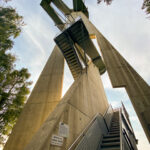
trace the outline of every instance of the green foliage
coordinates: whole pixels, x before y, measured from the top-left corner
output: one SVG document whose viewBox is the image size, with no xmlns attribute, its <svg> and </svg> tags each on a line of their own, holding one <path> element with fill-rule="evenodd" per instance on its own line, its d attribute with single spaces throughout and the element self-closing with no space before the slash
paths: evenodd
<svg viewBox="0 0 150 150">
<path fill-rule="evenodd" d="M 29 74 L 27 69 L 25 68 L 18 70 L 15 69 L 14 66 L 15 57 L 9 53 L 7 54 L 6 52 L 2 51 L 0 51 L 0 96 L 0 137 L 2 140 L 4 135 L 9 135 L 12 129 L 12 128 L 16 122 L 19 115 L 26 101 L 27 97 L 27 96 L 29 93 L 29 85 L 31 85 L 31 82 L 28 81 L 30 74 Z"/>
<path fill-rule="evenodd" d="M 103 1 L 108 5 L 110 5 L 112 2 L 112 0 L 97 0 L 97 2 L 98 4 L 102 2 Z"/>
<path fill-rule="evenodd" d="M 148 15 L 149 13 L 150 15 L 150 0 L 144 0 L 142 7 L 142 9 L 144 9 Z M 103 1 L 108 5 L 110 5 L 111 4 L 113 0 L 97 0 L 97 2 L 98 4 L 102 2 Z"/>
<path fill-rule="evenodd" d="M 29 80 L 30 75 L 27 69 L 23 68 L 19 70 L 16 69 L 15 66 L 16 57 L 9 52 L 11 51 L 7 51 L 12 48 L 13 44 L 13 39 L 17 37 L 21 31 L 21 27 L 23 26 L 23 18 L 16 13 L 16 10 L 11 7 L 5 7 L 0 6 L 0 144 L 4 144 L 5 142 L 5 136 L 9 136 L 10 133 L 13 127 L 16 122 L 19 115 L 26 101 L 27 97 L 29 93 L 29 85 L 30 87 L 31 83 Z"/>
<path fill-rule="evenodd" d="M 0 7 L 0 50 L 7 50 L 12 48 L 13 44 L 12 38 L 16 38 L 19 34 L 21 31 L 21 27 L 22 27 L 24 23 L 23 22 L 23 17 L 18 15 L 16 11 L 16 10 L 11 7 L 5 7 L 5 8 L 1 6 Z"/>
<path fill-rule="evenodd" d="M 150 14 L 150 0 L 144 0 L 143 4 L 142 9 L 145 9 L 146 13 L 149 14 Z"/>
</svg>

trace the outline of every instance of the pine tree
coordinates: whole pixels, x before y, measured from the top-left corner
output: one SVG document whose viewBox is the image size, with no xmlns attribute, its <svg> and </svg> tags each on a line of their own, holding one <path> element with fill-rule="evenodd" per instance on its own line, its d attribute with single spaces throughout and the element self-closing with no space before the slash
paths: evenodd
<svg viewBox="0 0 150 150">
<path fill-rule="evenodd" d="M 148 15 L 149 13 L 150 15 L 150 0 L 144 0 L 143 2 L 142 9 L 144 9 Z M 111 4 L 113 0 L 97 0 L 98 5 L 99 4 L 103 1 L 108 5 L 110 5 Z"/>
<path fill-rule="evenodd" d="M 97 0 L 97 2 L 98 4 L 102 2 L 103 1 L 108 5 L 110 5 L 112 1 L 113 0 Z"/>
<path fill-rule="evenodd" d="M 24 24 L 23 19 L 23 17 L 18 15 L 16 11 L 16 10 L 11 7 L 5 7 L 5 8 L 1 6 L 0 7 L 0 50 L 6 50 L 11 49 L 13 45 L 13 41 L 12 38 L 16 38 L 19 34 L 21 32 L 21 28 Z"/>
<path fill-rule="evenodd" d="M 149 14 L 150 14 L 150 0 L 144 0 L 143 4 L 142 9 L 145 9 L 146 13 Z"/>
<path fill-rule="evenodd" d="M 24 25 L 22 16 L 19 16 L 15 9 L 11 7 L 4 7 L 0 6 L 0 143 L 1 145 L 5 143 L 5 137 L 9 136 L 13 127 L 16 122 L 19 115 L 26 101 L 27 97 L 29 93 L 29 85 L 30 87 L 31 83 L 29 80 L 30 75 L 27 68 L 22 68 L 18 71 L 15 67 L 16 56 L 12 55 L 10 50 L 13 46 L 13 39 L 17 37 L 20 33 L 21 31 L 21 27 Z"/>
</svg>

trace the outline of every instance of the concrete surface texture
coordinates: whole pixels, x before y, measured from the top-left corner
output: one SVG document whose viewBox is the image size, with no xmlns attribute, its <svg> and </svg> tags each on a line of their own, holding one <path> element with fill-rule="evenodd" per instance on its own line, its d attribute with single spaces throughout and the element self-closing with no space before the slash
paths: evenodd
<svg viewBox="0 0 150 150">
<path fill-rule="evenodd" d="M 73 13 L 74 16 L 81 16 L 88 30 L 91 35 L 96 35 L 97 41 L 105 63 L 112 85 L 114 88 L 125 87 L 125 88 L 140 121 L 147 137 L 150 143 L 150 116 L 149 118 L 150 110 L 150 87 L 143 79 L 130 65 L 109 42 L 96 28 L 89 20 L 84 14 L 79 12 L 80 13 Z"/>
<path fill-rule="evenodd" d="M 56 46 L 48 60 L 46 65 L 43 70 L 31 94 L 13 130 L 4 148 L 4 150 L 23 150 L 26 145 L 28 144 L 32 137 L 38 130 L 43 123 L 56 106 L 60 100 L 61 99 L 62 91 L 63 78 L 64 68 L 64 58 L 60 51 Z"/>
<path fill-rule="evenodd" d="M 64 150 L 69 148 L 70 146 L 88 124 L 94 116 L 98 113 L 104 114 L 108 107 L 108 102 L 106 98 L 103 86 L 99 72 L 96 66 L 94 66 L 92 62 L 88 68 L 86 74 L 86 71 L 82 73 L 82 75 L 74 82 L 60 102 L 56 107 L 54 111 L 52 112 L 46 121 L 39 130 L 33 138 L 30 143 L 26 148 L 25 150 Z M 62 122 L 68 125 L 69 127 L 69 137 L 65 138 L 62 146 L 54 146 L 50 144 L 51 142 L 51 138 L 53 134 L 58 135 L 59 123 Z"/>
</svg>

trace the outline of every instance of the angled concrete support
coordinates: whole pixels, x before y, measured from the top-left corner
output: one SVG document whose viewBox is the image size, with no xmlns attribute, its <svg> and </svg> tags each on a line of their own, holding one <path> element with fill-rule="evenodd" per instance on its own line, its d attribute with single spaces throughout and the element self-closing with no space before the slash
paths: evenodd
<svg viewBox="0 0 150 150">
<path fill-rule="evenodd" d="M 65 25 L 64 24 L 60 17 L 59 17 L 54 9 L 50 6 L 50 2 L 48 2 L 45 0 L 43 0 L 40 5 L 43 7 L 43 8 L 52 19 L 57 27 L 61 30 L 63 30 Z"/>
<path fill-rule="evenodd" d="M 57 47 L 55 47 L 44 68 L 26 104 L 8 140 L 5 146 L 4 150 L 24 150 L 24 148 L 30 141 L 35 133 L 36 133 L 47 118 L 54 109 L 59 102 L 61 98 L 62 92 L 63 77 L 64 71 L 64 58 L 60 51 Z"/>
<path fill-rule="evenodd" d="M 103 115 L 106 111 L 109 105 L 107 100 L 105 94 L 101 79 L 99 73 L 99 71 L 96 66 L 94 66 L 92 62 L 87 69 L 87 73 L 85 72 L 75 81 L 55 109 L 49 116 L 45 123 L 42 126 L 37 133 L 33 138 L 30 143 L 26 148 L 25 150 L 67 150 L 74 141 L 81 133 L 96 114 L 99 113 Z M 53 134 L 58 135 L 59 125 L 60 121 L 68 125 L 69 127 L 69 136 L 66 138 L 64 138 L 63 145 L 59 147 L 49 144 L 51 143 L 51 139 Z"/>
<path fill-rule="evenodd" d="M 150 116 L 149 118 L 150 110 L 150 88 L 149 86 L 143 79 L 131 66 L 119 53 L 106 39 L 99 34 L 99 36 L 97 36 L 98 42 L 102 52 L 106 67 L 108 71 L 109 76 L 112 83 L 113 87 L 125 87 L 125 88 L 132 103 L 135 110 L 142 125 L 146 135 L 150 143 Z"/>
<path fill-rule="evenodd" d="M 142 125 L 146 135 L 150 143 L 150 116 L 149 118 L 150 110 L 150 87 L 143 79 L 131 66 L 119 53 L 109 42 L 96 28 L 88 19 L 84 14 L 80 13 L 76 14 L 73 15 L 76 16 L 80 15 L 84 21 L 85 24 L 88 30 L 91 35 L 96 35 L 98 44 L 104 60 L 105 65 L 109 75 L 112 85 L 114 88 L 125 87 L 126 90 L 135 110 L 140 121 Z"/>
</svg>

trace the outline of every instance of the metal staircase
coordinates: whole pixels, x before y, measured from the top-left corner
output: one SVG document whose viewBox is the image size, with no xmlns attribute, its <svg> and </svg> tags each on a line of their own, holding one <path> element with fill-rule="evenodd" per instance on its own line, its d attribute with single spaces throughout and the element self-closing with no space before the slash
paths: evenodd
<svg viewBox="0 0 150 150">
<path fill-rule="evenodd" d="M 67 31 L 74 42 L 75 43 L 77 43 L 83 50 L 91 59 L 94 64 L 98 67 L 100 74 L 103 74 L 106 70 L 104 63 L 96 48 L 93 43 L 91 39 L 90 40 L 90 36 L 86 27 L 83 21 L 81 20 L 83 19 L 80 19 L 77 21 L 68 28 Z"/>
<path fill-rule="evenodd" d="M 81 74 L 82 70 L 82 66 L 77 55 L 76 48 L 75 49 L 74 44 L 68 33 L 69 32 L 65 32 L 64 30 L 64 32 L 55 38 L 55 41 L 58 47 L 59 47 L 63 54 L 66 60 L 69 67 L 74 78 L 75 79 Z"/>
<path fill-rule="evenodd" d="M 101 149 L 102 150 L 120 150 L 120 128 L 119 115 L 119 111 L 115 112 L 114 112 L 112 120 L 110 129 L 108 133 L 109 134 L 104 135 L 102 140 Z"/>
<path fill-rule="evenodd" d="M 135 136 L 131 125 L 129 120 L 129 116 L 125 109 L 124 105 L 122 104 L 123 107 L 118 109 L 113 110 L 111 106 L 110 105 L 107 111 L 104 115 L 105 116 L 97 115 L 95 119 L 92 120 L 90 124 L 73 143 L 68 150 L 137 150 L 137 145 L 136 147 L 137 141 L 137 140 Z"/>
<path fill-rule="evenodd" d="M 80 51 L 76 45 L 78 45 L 81 49 L 82 52 L 87 54 L 95 65 L 96 65 L 99 70 L 100 74 L 103 74 L 106 70 L 104 63 L 102 60 L 102 59 L 94 45 L 86 28 L 82 20 L 83 19 L 80 19 L 66 29 L 61 32 L 54 40 L 62 52 L 67 62 L 72 74 L 75 80 L 79 75 L 80 75 L 84 67 L 82 66 L 81 62 L 86 62 L 85 57 L 87 57 L 88 56 L 84 55 L 84 60 L 81 60 L 79 57 Z M 87 65 L 86 63 L 85 65 Z"/>
</svg>

